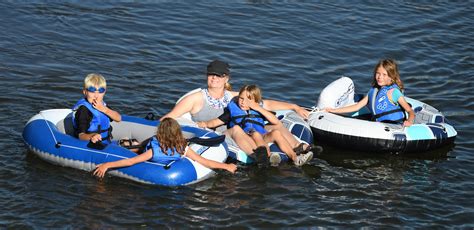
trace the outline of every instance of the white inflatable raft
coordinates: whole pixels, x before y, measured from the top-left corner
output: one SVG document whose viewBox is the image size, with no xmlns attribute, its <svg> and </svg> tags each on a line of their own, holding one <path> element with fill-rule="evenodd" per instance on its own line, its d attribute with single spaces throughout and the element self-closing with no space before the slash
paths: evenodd
<svg viewBox="0 0 474 230">
<path fill-rule="evenodd" d="M 324 112 L 318 110 L 328 107 L 336 108 L 352 104 L 361 99 L 364 95 L 354 95 L 354 86 L 352 80 L 346 77 L 342 77 L 329 85 L 323 90 L 320 96 L 317 107 L 310 115 L 308 121 L 314 136 L 318 143 L 327 144 L 348 149 L 369 152 L 393 152 L 397 153 L 426 151 L 447 145 L 452 144 L 456 138 L 457 132 L 440 111 L 429 105 L 414 99 L 408 97 L 404 97 L 412 107 L 415 113 L 415 120 L 413 125 L 409 127 L 404 127 L 401 125 L 370 121 L 371 113 L 366 107 L 352 114 L 341 115 Z"/>
</svg>

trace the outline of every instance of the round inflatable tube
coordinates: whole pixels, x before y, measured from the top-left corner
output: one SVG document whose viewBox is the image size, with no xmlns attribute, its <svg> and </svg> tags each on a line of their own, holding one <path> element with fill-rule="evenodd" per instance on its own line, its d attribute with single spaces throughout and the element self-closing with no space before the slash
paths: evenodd
<svg viewBox="0 0 474 230">
<path fill-rule="evenodd" d="M 454 143 L 457 133 L 455 129 L 447 120 L 441 112 L 429 105 L 408 97 L 404 97 L 412 107 L 415 113 L 415 120 L 413 125 L 409 127 L 403 127 L 402 125 L 371 121 L 369 120 L 371 116 L 370 111 L 365 107 L 353 114 L 341 115 L 319 111 L 311 112 L 308 121 L 314 136 L 320 143 L 327 144 L 348 149 L 369 152 L 386 152 L 403 153 L 428 151 L 437 148 Z M 345 97 L 345 92 L 352 87 L 344 81 L 341 87 L 334 87 L 330 90 L 324 91 L 328 93 L 334 89 L 335 101 L 346 101 L 341 99 Z M 334 102 L 327 101 L 324 105 L 333 105 L 327 107 L 336 107 Z M 347 104 L 341 102 L 339 107 L 352 104 L 352 101 Z M 355 95 L 354 98 L 362 98 L 364 95 Z M 317 107 L 322 109 L 327 106 Z"/>
<path fill-rule="evenodd" d="M 57 165 L 89 171 L 93 171 L 98 164 L 133 157 L 137 154 L 115 144 L 110 144 L 101 148 L 93 147 L 87 142 L 74 137 L 74 130 L 72 126 L 72 111 L 68 109 L 53 109 L 42 111 L 31 118 L 27 123 L 23 131 L 23 138 L 29 149 L 40 158 Z M 143 183 L 167 186 L 178 186 L 196 183 L 214 175 L 214 171 L 186 157 L 183 157 L 166 165 L 154 162 L 144 162 L 127 167 L 112 169 L 107 173 L 112 175 Z M 126 138 L 134 138 L 141 141 L 155 135 L 158 122 L 130 116 L 122 116 L 122 122 L 111 122 L 113 129 L 112 134 L 115 140 Z M 224 142 L 209 146 L 191 143 L 190 146 L 195 152 L 208 159 L 224 163 L 228 156 L 227 149 Z M 216 133 L 194 127 L 182 126 L 183 135 L 188 139 L 194 137 L 211 140 L 219 137 Z"/>
<path fill-rule="evenodd" d="M 282 123 L 293 135 L 297 141 L 301 143 L 305 143 L 310 145 L 313 144 L 313 135 L 310 126 L 295 112 L 291 110 L 279 110 L 275 111 L 277 117 Z M 226 137 L 226 142 L 228 146 L 229 152 L 229 157 L 246 164 L 250 164 L 254 162 L 254 159 L 248 156 L 245 152 L 241 150 L 235 142 L 230 137 Z M 291 159 L 274 143 L 270 143 L 269 145 L 271 153 L 276 153 L 280 155 L 282 162 L 287 162 Z"/>
<path fill-rule="evenodd" d="M 300 143 L 313 144 L 313 135 L 310 127 L 306 121 L 295 112 L 291 110 L 277 110 L 279 111 L 274 111 L 276 116 L 282 123 L 293 135 Z M 227 135 L 225 141 L 228 148 L 229 157 L 238 161 L 242 163 L 249 164 L 254 163 L 254 159 L 248 156 L 245 152 L 241 150 L 235 142 L 229 137 Z M 283 163 L 289 161 L 288 157 L 275 143 L 270 143 L 269 145 L 271 153 L 278 153 Z M 191 120 L 191 116 L 188 112 L 177 119 L 180 124 L 191 125 L 198 126 Z M 199 92 L 203 89 L 197 88 L 187 93 L 180 98 L 177 102 L 181 101 L 184 97 L 193 93 Z"/>
</svg>

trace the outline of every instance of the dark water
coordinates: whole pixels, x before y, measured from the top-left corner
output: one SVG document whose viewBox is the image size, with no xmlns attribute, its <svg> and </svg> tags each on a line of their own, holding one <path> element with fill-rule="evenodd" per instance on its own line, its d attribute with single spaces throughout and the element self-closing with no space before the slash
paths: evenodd
<svg viewBox="0 0 474 230">
<path fill-rule="evenodd" d="M 85 228 L 222 227 L 357 227 L 474 228 L 474 140 L 474 60 L 474 13 L 472 1 L 454 3 L 442 2 L 408 3 L 280 3 L 252 1 L 239 3 L 154 1 L 143 3 L 99 4 L 91 3 L 0 3 L 0 104 L 1 134 L 0 187 L 0 226 L 12 228 Z M 287 165 L 277 168 L 262 169 L 243 167 L 235 176 L 221 171 L 218 176 L 193 186 L 174 188 L 149 186 L 111 177 L 99 181 L 86 172 L 51 165 L 28 153 L 20 135 L 25 122 L 40 110 L 71 107 L 81 96 L 82 79 L 90 72 L 101 72 L 108 80 L 107 102 L 123 114 L 142 116 L 153 110 L 163 114 L 170 110 L 179 96 L 192 89 L 205 86 L 205 67 L 209 61 L 219 58 L 231 63 L 234 89 L 248 83 L 258 83 L 264 91 L 265 97 L 289 101 L 308 106 L 314 105 L 318 94 L 325 85 L 343 75 L 353 78 L 360 93 L 368 89 L 374 64 L 384 56 L 398 60 L 407 95 L 428 103 L 443 111 L 457 128 L 458 137 L 454 146 L 427 153 L 408 155 L 377 155 L 342 151 L 328 148 L 303 169 Z"/>
</svg>

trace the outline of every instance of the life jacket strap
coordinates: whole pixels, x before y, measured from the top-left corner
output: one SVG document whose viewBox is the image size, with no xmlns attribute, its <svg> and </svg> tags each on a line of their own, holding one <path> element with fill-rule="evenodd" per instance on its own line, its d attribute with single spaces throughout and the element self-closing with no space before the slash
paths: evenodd
<svg viewBox="0 0 474 230">
<path fill-rule="evenodd" d="M 246 115 L 237 115 L 239 116 L 234 116 L 230 119 L 235 123 L 239 123 L 237 121 L 237 119 L 243 118 L 241 119 L 244 119 L 248 116 Z"/>
<path fill-rule="evenodd" d="M 264 117 L 258 114 L 248 114 L 246 115 L 240 115 L 232 117 L 232 121 L 236 124 L 240 126 L 244 126 L 246 123 L 250 123 L 259 125 L 263 127 L 264 126 L 260 123 L 251 119 L 247 119 L 250 118 L 262 118 Z M 237 122 L 237 119 L 239 119 L 242 118 L 240 122 Z"/>
<path fill-rule="evenodd" d="M 100 129 L 100 125 L 99 124 L 99 129 L 94 131 L 87 131 L 84 133 L 88 134 L 92 133 L 96 133 L 100 134 L 105 133 L 107 132 L 107 136 L 104 138 L 102 139 L 111 140 L 113 138 L 112 135 L 112 127 L 111 125 L 108 129 L 104 130 Z"/>
<path fill-rule="evenodd" d="M 243 120 L 242 123 L 242 125 L 245 125 L 246 123 L 250 123 L 258 125 L 262 127 L 263 127 L 265 126 L 261 123 L 253 120 Z"/>
<path fill-rule="evenodd" d="M 399 108 L 400 109 L 396 109 L 389 111 L 388 111 L 375 115 L 373 115 L 372 120 L 374 121 L 379 118 L 386 115 L 399 112 L 404 112 L 404 110 L 403 110 Z"/>
<path fill-rule="evenodd" d="M 97 133 L 101 134 L 102 133 L 109 132 L 110 128 L 106 130 L 102 130 L 88 131 L 84 132 L 88 134 L 93 133 Z"/>
</svg>

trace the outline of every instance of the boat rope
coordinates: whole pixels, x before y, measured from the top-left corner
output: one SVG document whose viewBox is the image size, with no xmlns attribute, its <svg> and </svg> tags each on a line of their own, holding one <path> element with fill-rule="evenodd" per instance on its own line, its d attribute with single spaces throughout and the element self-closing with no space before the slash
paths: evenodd
<svg viewBox="0 0 474 230">
<path fill-rule="evenodd" d="M 86 151 L 100 154 L 105 155 L 106 155 L 106 159 L 110 156 L 111 156 L 122 159 L 131 159 L 128 157 L 122 156 L 106 152 L 104 152 L 88 149 L 85 148 L 68 145 L 62 144 L 61 147 L 67 147 L 73 149 Z M 146 161 L 143 163 L 146 163 L 160 166 L 167 167 L 168 165 L 155 162 Z"/>
<path fill-rule="evenodd" d="M 42 111 L 39 113 L 45 122 L 54 140 L 54 142 L 57 148 L 60 147 L 58 146 L 62 144 L 58 142 L 54 134 L 54 133 L 51 128 L 48 121 L 43 115 Z"/>
</svg>

